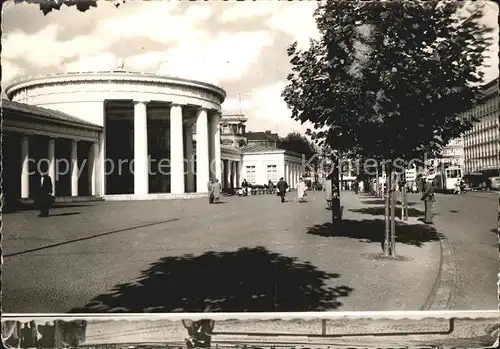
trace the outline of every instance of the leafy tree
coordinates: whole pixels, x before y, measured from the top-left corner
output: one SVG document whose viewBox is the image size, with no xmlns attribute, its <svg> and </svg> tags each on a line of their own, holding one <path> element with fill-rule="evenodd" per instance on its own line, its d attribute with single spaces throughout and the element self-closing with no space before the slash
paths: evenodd
<svg viewBox="0 0 500 349">
<path fill-rule="evenodd" d="M 279 148 L 297 152 L 301 153 L 306 155 L 306 160 L 310 159 L 315 153 L 315 149 L 313 144 L 306 137 L 301 134 L 297 132 L 291 132 L 285 137 L 279 139 L 278 146 Z"/>
<path fill-rule="evenodd" d="M 297 132 L 292 132 L 285 137 L 280 139 L 277 145 L 279 147 L 277 148 L 293 151 L 298 153 L 305 154 L 305 158 L 306 162 L 310 161 L 310 167 L 306 167 L 306 171 L 313 167 L 316 171 L 316 166 L 318 162 L 315 156 L 316 152 L 314 144 L 308 140 L 308 138 Z"/>
<path fill-rule="evenodd" d="M 462 119 L 459 114 L 471 108 L 478 101 L 483 74 L 481 68 L 491 39 L 487 37 L 491 30 L 478 22 L 482 15 L 480 5 L 473 14 L 464 10 L 464 3 L 455 1 L 392 1 L 354 2 L 347 0 L 330 0 L 319 5 L 314 15 L 321 36 L 321 40 L 312 40 L 309 49 L 301 51 L 294 42 L 288 49 L 292 71 L 282 95 L 292 112 L 292 117 L 300 122 L 310 121 L 318 131 L 313 134 L 313 138 L 338 150 L 365 158 L 384 159 L 422 159 L 424 154 L 433 157 L 439 154 L 444 145 L 470 128 L 475 120 Z M 385 170 L 390 174 L 393 168 L 386 165 Z"/>
</svg>

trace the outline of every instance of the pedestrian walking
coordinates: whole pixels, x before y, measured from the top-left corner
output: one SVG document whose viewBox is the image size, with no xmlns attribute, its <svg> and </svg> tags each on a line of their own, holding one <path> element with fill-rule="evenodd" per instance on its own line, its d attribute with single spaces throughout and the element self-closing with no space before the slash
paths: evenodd
<svg viewBox="0 0 500 349">
<path fill-rule="evenodd" d="M 40 211 L 39 217 L 49 217 L 49 211 L 54 201 L 54 197 L 52 196 L 53 190 L 53 185 L 51 177 L 49 176 L 47 172 L 40 172 L 40 186 L 38 192 L 36 196 L 36 203 Z"/>
<path fill-rule="evenodd" d="M 304 197 L 308 194 L 306 194 L 307 187 L 303 179 L 304 178 L 300 178 L 298 183 L 296 187 L 297 192 L 297 196 L 298 202 L 302 203 L 305 202 L 305 201 Z"/>
<path fill-rule="evenodd" d="M 214 203 L 217 204 L 220 202 L 220 197 L 222 190 L 222 186 L 218 179 L 216 178 L 212 186 L 213 188 L 213 193 Z"/>
<path fill-rule="evenodd" d="M 214 200 L 214 181 L 212 177 L 207 184 L 208 194 L 209 204 L 213 204 Z"/>
<path fill-rule="evenodd" d="M 242 186 L 241 184 L 243 191 L 243 193 L 245 196 L 248 195 L 248 186 L 249 186 L 247 181 L 245 180 L 247 179 L 243 179 Z"/>
<path fill-rule="evenodd" d="M 428 180 L 425 184 L 423 190 L 423 192 L 421 200 L 423 200 L 425 205 L 425 210 L 424 223 L 429 224 L 433 224 L 433 212 L 435 199 L 434 188 L 432 180 Z"/>
<path fill-rule="evenodd" d="M 270 179 L 268 182 L 268 188 L 271 194 L 274 192 L 274 185 L 272 181 Z"/>
<path fill-rule="evenodd" d="M 286 190 L 289 188 L 288 183 L 283 179 L 285 178 L 281 177 L 276 186 L 277 187 L 278 195 L 280 196 L 282 204 L 283 202 L 284 204 L 285 200 Z"/>
</svg>

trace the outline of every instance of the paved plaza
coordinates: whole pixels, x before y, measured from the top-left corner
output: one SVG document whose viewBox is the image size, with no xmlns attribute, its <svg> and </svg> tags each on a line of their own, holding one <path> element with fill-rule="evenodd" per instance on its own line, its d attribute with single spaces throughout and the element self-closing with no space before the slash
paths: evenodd
<svg viewBox="0 0 500 349">
<path fill-rule="evenodd" d="M 379 259 L 383 234 L 383 207 L 379 199 L 363 194 L 343 193 L 344 221 L 333 226 L 321 192 L 310 192 L 304 204 L 293 202 L 294 194 L 289 194 L 287 203 L 281 204 L 277 196 L 225 197 L 220 205 L 209 205 L 206 199 L 149 201 L 105 202 L 69 205 L 53 208 L 50 218 L 40 219 L 35 211 L 23 211 L 4 215 L 3 242 L 4 263 L 3 276 L 3 310 L 9 313 L 32 312 L 175 312 L 224 311 L 419 310 L 434 300 L 441 257 L 440 233 L 447 237 L 452 250 L 454 279 L 449 305 L 452 309 L 492 309 L 496 306 L 497 242 L 493 229 L 496 225 L 496 194 L 437 195 L 435 227 L 427 226 L 419 221 L 423 208 L 417 196 L 411 196 L 410 217 L 407 222 L 398 222 L 397 252 L 401 260 Z"/>
</svg>

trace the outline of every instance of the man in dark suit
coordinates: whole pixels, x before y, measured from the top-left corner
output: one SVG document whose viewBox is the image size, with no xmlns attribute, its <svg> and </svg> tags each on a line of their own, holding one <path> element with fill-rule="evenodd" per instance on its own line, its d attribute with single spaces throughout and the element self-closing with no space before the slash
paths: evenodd
<svg viewBox="0 0 500 349">
<path fill-rule="evenodd" d="M 38 205 L 40 212 L 39 217 L 48 217 L 50 208 L 52 204 L 52 200 L 53 186 L 51 178 L 46 172 L 41 174 L 40 187 L 37 200 L 38 201 Z"/>
<path fill-rule="evenodd" d="M 433 183 L 432 180 L 427 180 L 423 187 L 423 194 L 421 200 L 423 200 L 425 205 L 425 212 L 424 223 L 431 224 L 433 224 L 433 208 L 435 200 L 434 189 Z"/>
<path fill-rule="evenodd" d="M 285 201 L 286 190 L 289 188 L 288 183 L 283 179 L 285 178 L 281 177 L 276 186 L 279 193 L 280 199 L 281 197 L 281 202 L 284 203 Z"/>
</svg>

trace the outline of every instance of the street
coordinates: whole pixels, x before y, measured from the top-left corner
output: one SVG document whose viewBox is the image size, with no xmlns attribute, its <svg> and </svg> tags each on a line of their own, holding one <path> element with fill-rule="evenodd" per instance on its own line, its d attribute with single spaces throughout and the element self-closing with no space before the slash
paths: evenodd
<svg viewBox="0 0 500 349">
<path fill-rule="evenodd" d="M 415 194 L 408 222 L 399 222 L 397 252 L 401 260 L 379 259 L 383 234 L 383 208 L 378 199 L 365 194 L 343 193 L 344 221 L 333 226 L 321 192 L 310 192 L 304 204 L 293 202 L 295 193 L 288 194 L 288 203 L 281 204 L 277 196 L 224 197 L 221 205 L 209 205 L 205 199 L 154 201 L 104 202 L 71 205 L 53 209 L 49 218 L 39 219 L 36 211 L 24 211 L 4 215 L 3 310 L 8 313 L 120 312 L 279 311 L 303 311 L 418 310 L 431 298 L 440 263 L 440 246 L 436 230 L 417 221 L 423 209 Z M 451 309 L 494 309 L 496 305 L 497 239 L 492 230 L 496 225 L 496 196 L 487 194 L 437 197 L 435 229 L 447 237 L 453 249 L 456 267 Z"/>
<path fill-rule="evenodd" d="M 461 195 L 437 195 L 435 224 L 438 231 L 443 231 L 452 247 L 455 261 L 455 277 L 453 291 L 451 297 L 451 309 L 460 310 L 489 310 L 497 308 L 498 300 L 497 293 L 498 271 L 498 237 L 497 232 L 498 192 L 483 193 L 477 192 L 472 192 Z"/>
</svg>

